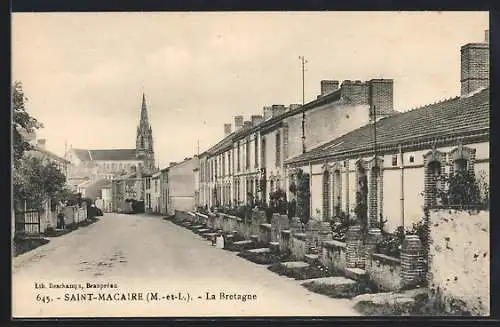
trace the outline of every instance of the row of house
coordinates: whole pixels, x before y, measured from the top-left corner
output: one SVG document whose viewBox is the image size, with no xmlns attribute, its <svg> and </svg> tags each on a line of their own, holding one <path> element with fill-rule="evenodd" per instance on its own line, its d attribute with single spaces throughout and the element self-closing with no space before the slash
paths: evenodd
<svg viewBox="0 0 500 327">
<path fill-rule="evenodd" d="M 264 107 L 263 115 L 255 115 L 245 122 L 242 116 L 234 116 L 234 131 L 229 124 L 224 125 L 225 138 L 198 156 L 199 164 L 195 193 L 198 206 L 236 206 L 247 203 L 250 198 L 267 202 L 272 192 L 280 189 L 287 193 L 288 200 L 295 196 L 289 190 L 299 171 L 309 179 L 311 218 L 327 220 L 340 213 L 353 213 L 357 195 L 367 205 L 370 222 L 374 223 L 383 217 L 389 230 L 418 221 L 423 215 L 423 207 L 437 201 L 435 189 L 438 175 L 465 169 L 489 179 L 489 44 L 487 39 L 483 42 L 466 44 L 461 49 L 461 91 L 459 96 L 444 100 L 405 112 L 396 111 L 393 105 L 394 80 L 389 79 L 374 79 L 367 81 L 343 81 L 329 80 L 321 81 L 321 94 L 314 100 L 302 106 L 275 105 Z"/>
<path fill-rule="evenodd" d="M 311 219 L 328 220 L 343 213 L 354 214 L 357 198 L 366 205 L 370 224 L 375 224 L 381 217 L 387 221 L 388 230 L 417 221 L 423 216 L 423 207 L 437 203 L 438 176 L 461 170 L 469 170 L 489 181 L 489 44 L 486 38 L 484 42 L 467 44 L 461 47 L 461 95 L 404 112 L 396 110 L 393 103 L 394 83 L 393 79 L 349 80 L 323 80 L 320 84 L 321 91 L 317 99 L 303 105 L 272 105 L 264 107 L 262 114 L 251 116 L 247 121 L 241 116 L 234 117 L 234 126 L 225 123 L 223 139 L 202 153 L 154 171 L 144 172 L 140 169 L 114 179 L 106 188 L 110 190 L 109 207 L 111 211 L 127 211 L 126 199 L 143 200 L 146 213 L 172 214 L 177 210 L 193 210 L 198 207 L 239 206 L 251 201 L 268 202 L 272 193 L 278 190 L 285 192 L 289 201 L 294 198 L 293 186 L 298 184 L 297 175 L 307 176 Z"/>
</svg>

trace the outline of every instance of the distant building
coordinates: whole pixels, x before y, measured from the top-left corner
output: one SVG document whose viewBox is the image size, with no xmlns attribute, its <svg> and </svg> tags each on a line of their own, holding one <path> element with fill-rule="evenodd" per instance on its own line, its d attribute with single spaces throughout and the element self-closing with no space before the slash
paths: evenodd
<svg viewBox="0 0 500 327">
<path fill-rule="evenodd" d="M 73 185 L 77 185 L 86 178 L 92 180 L 107 179 L 111 180 L 118 176 L 132 173 L 141 170 L 152 173 L 155 169 L 154 154 L 152 129 L 149 123 L 145 96 L 143 93 L 139 126 L 137 128 L 136 147 L 132 149 L 80 149 L 72 148 L 68 151 L 67 158 L 71 163 L 68 170 L 68 179 Z"/>
<path fill-rule="evenodd" d="M 167 214 L 174 214 L 176 210 L 181 210 L 190 211 L 195 209 L 195 193 L 196 189 L 195 180 L 195 171 L 199 166 L 199 161 L 197 155 L 192 158 L 185 158 L 181 163 L 171 163 L 168 169 L 168 181 L 167 185 L 168 189 L 167 208 Z"/>
<path fill-rule="evenodd" d="M 26 152 L 26 155 L 29 156 L 38 158 L 43 161 L 55 163 L 60 170 L 66 177 L 67 173 L 67 169 L 70 163 L 71 162 L 64 158 L 57 155 L 46 149 L 46 139 L 38 139 L 33 145 L 33 149 Z"/>
</svg>

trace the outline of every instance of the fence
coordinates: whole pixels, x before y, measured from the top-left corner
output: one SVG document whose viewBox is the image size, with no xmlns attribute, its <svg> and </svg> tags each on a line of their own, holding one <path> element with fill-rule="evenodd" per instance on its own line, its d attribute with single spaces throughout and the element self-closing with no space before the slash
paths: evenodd
<svg viewBox="0 0 500 327">
<path fill-rule="evenodd" d="M 15 213 L 16 230 L 16 234 L 37 235 L 41 233 L 40 215 L 40 211 L 32 209 L 34 210 L 19 211 L 19 212 Z"/>
</svg>

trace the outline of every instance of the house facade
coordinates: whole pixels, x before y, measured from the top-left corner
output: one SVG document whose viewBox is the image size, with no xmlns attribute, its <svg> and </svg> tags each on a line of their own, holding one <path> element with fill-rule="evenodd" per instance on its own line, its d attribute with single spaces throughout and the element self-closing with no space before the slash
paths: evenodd
<svg viewBox="0 0 500 327">
<path fill-rule="evenodd" d="M 191 211 L 195 209 L 195 183 L 194 170 L 199 167 L 199 161 L 197 156 L 190 158 L 185 158 L 182 162 L 176 163 L 171 163 L 167 170 L 168 174 L 168 181 L 167 185 L 168 189 L 167 200 L 167 214 L 171 215 L 175 213 L 175 210 Z"/>
<path fill-rule="evenodd" d="M 307 152 L 286 161 L 287 170 L 290 180 L 294 180 L 299 170 L 310 177 L 311 213 L 312 218 L 328 220 L 341 212 L 353 214 L 359 198 L 367 207 L 368 222 L 372 227 L 384 219 L 388 231 L 393 231 L 399 226 L 410 226 L 424 216 L 423 208 L 439 204 L 438 190 L 444 186 L 440 181 L 441 176 L 452 176 L 460 170 L 466 170 L 489 184 L 489 117 L 490 109 L 488 80 L 483 77 L 488 75 L 488 42 L 477 44 L 467 44 L 461 48 L 461 95 L 456 97 L 374 121 Z"/>
<path fill-rule="evenodd" d="M 341 82 L 330 80 L 321 82 L 321 93 L 317 99 L 302 106 L 291 106 L 276 105 L 264 107 L 264 116 L 253 116 L 246 122 L 241 115 L 234 118 L 234 132 L 229 124 L 224 125 L 224 138 L 201 155 L 199 176 L 200 206 L 233 205 L 246 204 L 250 198 L 267 201 L 271 192 L 281 189 L 286 192 L 288 199 L 295 197 L 289 190 L 291 184 L 295 184 L 299 171 L 308 175 L 310 196 L 309 203 L 311 218 L 327 220 L 342 212 L 353 214 L 357 197 L 361 196 L 366 205 L 371 221 L 387 220 L 387 229 L 394 230 L 397 226 L 410 224 L 421 218 L 424 206 L 435 202 L 429 190 L 435 189 L 430 173 L 444 173 L 464 168 L 489 180 L 489 43 L 485 42 L 466 44 L 461 49 L 461 95 L 453 98 L 402 113 L 393 109 L 393 81 L 389 79 L 373 79 L 365 82 L 348 80 Z"/>
</svg>

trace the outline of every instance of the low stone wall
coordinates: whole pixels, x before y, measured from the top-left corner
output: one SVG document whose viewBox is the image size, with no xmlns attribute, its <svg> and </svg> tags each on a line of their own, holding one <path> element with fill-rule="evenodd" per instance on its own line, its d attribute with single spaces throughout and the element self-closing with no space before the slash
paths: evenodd
<svg viewBox="0 0 500 327">
<path fill-rule="evenodd" d="M 296 234 L 292 234 L 290 245 L 290 250 L 293 257 L 298 260 L 303 260 L 307 252 L 307 237 L 305 233 L 294 233 Z"/>
<path fill-rule="evenodd" d="M 365 269 L 369 276 L 370 280 L 374 282 L 378 286 L 381 291 L 395 291 L 400 290 L 402 285 L 401 268 L 401 260 L 382 254 L 372 253 L 365 265 Z"/>
<path fill-rule="evenodd" d="M 271 220 L 271 240 L 274 242 L 279 242 L 281 237 L 280 233 L 281 233 L 282 230 L 289 230 L 289 220 L 287 216 L 274 213 Z"/>
<path fill-rule="evenodd" d="M 281 230 L 280 233 L 280 239 L 279 244 L 280 248 L 280 252 L 285 253 L 291 251 L 291 231 L 289 230 Z"/>
<path fill-rule="evenodd" d="M 489 211 L 470 212 L 446 209 L 436 210 L 429 211 L 429 263 L 428 278 L 429 288 L 441 298 L 446 306 L 451 308 L 457 305 L 475 315 L 490 315 L 490 256 Z"/>
<path fill-rule="evenodd" d="M 346 244 L 335 240 L 328 241 L 324 241 L 322 245 L 322 249 L 320 258 L 320 262 L 325 266 L 331 268 L 336 271 L 343 272 L 347 266 L 346 259 Z"/>
<path fill-rule="evenodd" d="M 259 241 L 267 244 L 271 242 L 271 224 L 269 224 L 265 223 L 260 225 Z"/>
</svg>

